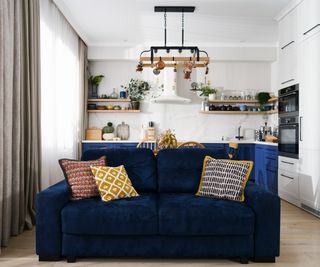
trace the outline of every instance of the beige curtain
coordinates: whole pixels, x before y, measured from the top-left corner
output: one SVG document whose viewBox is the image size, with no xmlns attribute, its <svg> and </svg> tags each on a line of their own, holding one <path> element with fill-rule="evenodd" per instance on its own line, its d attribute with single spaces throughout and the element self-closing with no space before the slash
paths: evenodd
<svg viewBox="0 0 320 267">
<path fill-rule="evenodd" d="M 0 7 L 0 242 L 2 247 L 7 245 L 10 236 L 20 234 L 25 228 L 30 229 L 34 223 L 35 213 L 34 203 L 35 196 L 39 189 L 40 173 L 40 98 L 39 94 L 40 90 L 39 35 L 39 0 L 0 0 Z"/>
<path fill-rule="evenodd" d="M 78 158 L 80 158 L 82 153 L 82 142 L 85 138 L 85 130 L 88 126 L 87 102 L 88 96 L 88 87 L 89 69 L 88 71 L 89 66 L 87 56 L 87 47 L 83 40 L 79 38 L 79 75 L 80 75 L 79 79 L 80 83 L 79 82 L 80 88 L 80 117 L 81 115 L 80 122 L 79 140 L 78 149 Z"/>
</svg>

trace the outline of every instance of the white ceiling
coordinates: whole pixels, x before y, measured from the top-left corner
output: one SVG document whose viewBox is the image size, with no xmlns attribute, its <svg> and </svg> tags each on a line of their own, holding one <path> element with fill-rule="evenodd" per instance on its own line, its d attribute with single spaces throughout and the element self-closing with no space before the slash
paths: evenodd
<svg viewBox="0 0 320 267">
<path fill-rule="evenodd" d="M 274 44 L 277 40 L 277 23 L 273 18 L 288 4 L 291 0 L 175 0 L 171 1 L 147 0 L 54 0 L 57 5 L 82 38 L 86 41 L 89 46 L 116 46 L 163 45 L 163 14 L 153 12 L 154 5 L 196 5 L 195 13 L 185 13 L 185 45 L 194 45 L 210 46 L 219 43 L 253 43 Z M 168 44 L 181 44 L 181 13 L 168 13 Z"/>
</svg>

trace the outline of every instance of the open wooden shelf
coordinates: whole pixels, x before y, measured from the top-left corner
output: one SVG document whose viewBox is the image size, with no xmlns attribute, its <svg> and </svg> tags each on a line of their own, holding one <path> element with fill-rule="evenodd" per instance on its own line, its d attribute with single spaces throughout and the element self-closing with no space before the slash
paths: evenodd
<svg viewBox="0 0 320 267">
<path fill-rule="evenodd" d="M 278 113 L 278 110 L 272 110 L 268 111 L 200 111 L 200 113 L 207 114 L 229 114 L 246 115 L 259 115 L 274 114 Z"/>
<path fill-rule="evenodd" d="M 208 101 L 208 103 L 214 103 L 218 104 L 229 103 L 248 104 L 256 104 L 260 103 L 256 100 L 211 100 L 213 101 Z M 276 97 L 272 98 L 268 101 L 270 103 L 278 101 L 278 98 Z"/>
<path fill-rule="evenodd" d="M 88 113 L 139 113 L 142 111 L 140 110 L 87 110 Z"/>
<path fill-rule="evenodd" d="M 114 99 L 108 98 L 110 99 L 106 99 L 100 98 L 102 99 L 88 99 L 88 102 L 131 102 L 131 100 L 130 99 L 126 99 L 122 98 Z"/>
</svg>

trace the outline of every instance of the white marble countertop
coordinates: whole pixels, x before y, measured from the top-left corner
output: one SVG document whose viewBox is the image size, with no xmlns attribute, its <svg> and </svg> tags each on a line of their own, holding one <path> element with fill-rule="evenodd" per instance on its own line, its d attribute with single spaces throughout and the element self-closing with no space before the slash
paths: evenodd
<svg viewBox="0 0 320 267">
<path fill-rule="evenodd" d="M 274 146 L 278 146 L 278 144 L 277 143 L 273 143 L 260 141 L 256 141 L 248 139 L 249 140 L 241 140 L 233 139 L 231 140 L 226 141 L 218 140 L 201 140 L 200 143 L 218 143 L 227 144 L 231 142 L 235 143 L 244 144 L 258 144 Z M 139 140 L 128 140 L 114 141 L 96 140 L 83 140 L 82 143 L 124 143 L 138 143 L 141 141 Z M 183 140 L 181 141 L 178 142 L 183 142 Z"/>
</svg>

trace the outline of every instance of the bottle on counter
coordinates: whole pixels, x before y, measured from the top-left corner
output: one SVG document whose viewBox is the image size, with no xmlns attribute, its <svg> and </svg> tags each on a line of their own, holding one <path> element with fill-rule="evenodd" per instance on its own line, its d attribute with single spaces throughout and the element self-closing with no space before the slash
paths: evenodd
<svg viewBox="0 0 320 267">
<path fill-rule="evenodd" d="M 152 141 L 156 140 L 156 136 L 155 131 L 154 122 L 150 121 L 149 123 L 149 127 L 147 129 L 147 139 L 148 141 Z"/>
</svg>

